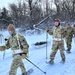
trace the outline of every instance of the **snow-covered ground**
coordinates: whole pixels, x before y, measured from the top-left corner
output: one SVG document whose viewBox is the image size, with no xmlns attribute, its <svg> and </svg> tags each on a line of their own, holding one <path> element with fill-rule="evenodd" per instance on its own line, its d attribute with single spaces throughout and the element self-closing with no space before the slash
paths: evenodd
<svg viewBox="0 0 75 75">
<path fill-rule="evenodd" d="M 45 41 L 46 41 L 46 34 L 45 32 L 39 35 L 33 34 L 35 35 L 25 35 L 24 33 L 25 38 L 26 38 L 29 45 L 29 50 L 28 59 L 31 61 L 43 71 L 41 71 L 38 69 L 33 65 L 29 62 L 27 60 L 23 59 L 24 64 L 26 68 L 26 70 L 30 69 L 31 68 L 35 69 L 34 70 L 32 74 L 30 75 L 45 75 L 43 72 L 46 72 L 46 75 L 71 75 L 75 75 L 75 67 L 74 69 L 75 65 L 75 45 L 74 38 L 72 42 L 72 47 L 71 52 L 72 53 L 68 54 L 65 52 L 66 57 L 66 61 L 65 64 L 60 63 L 61 59 L 59 51 L 57 52 L 54 63 L 56 64 L 52 65 L 46 64 L 46 60 L 48 60 L 49 60 L 50 52 L 51 52 L 52 42 L 52 36 L 48 35 L 47 41 L 50 43 L 47 44 L 47 48 L 46 45 L 40 46 L 35 47 L 34 45 L 36 42 Z M 3 60 L 3 53 L 5 52 L 0 52 L 0 75 L 10 75 L 8 74 L 9 72 L 10 66 L 13 58 L 12 57 L 11 50 L 9 49 L 10 50 L 6 50 L 5 53 L 5 57 Z M 4 36 L 4 38 L 9 36 L 7 31 L 3 31 L 1 32 L 0 33 L 2 33 Z M 20 68 L 18 68 L 17 73 L 17 75 L 21 75 L 21 71 Z M 46 58 L 46 49 L 47 51 L 47 59 Z M 66 44 L 64 45 L 65 47 L 66 50 Z M 2 45 L 1 43 L 0 45 Z"/>
</svg>

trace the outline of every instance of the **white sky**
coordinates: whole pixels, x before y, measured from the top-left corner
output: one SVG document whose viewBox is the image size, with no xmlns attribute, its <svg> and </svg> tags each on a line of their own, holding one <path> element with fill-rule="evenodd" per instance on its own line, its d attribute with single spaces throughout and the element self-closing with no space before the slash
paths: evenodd
<svg viewBox="0 0 75 75">
<path fill-rule="evenodd" d="M 0 0 L 0 7 L 2 10 L 3 7 L 10 8 L 8 7 L 10 2 L 11 3 L 12 3 L 16 1 L 17 0 Z"/>
<path fill-rule="evenodd" d="M 9 3 L 17 3 L 18 0 L 0 0 L 0 8 L 3 9 L 1 8 L 6 7 L 8 10 L 9 8 Z M 54 4 L 52 4 L 52 8 L 53 6 L 55 8 Z"/>
</svg>

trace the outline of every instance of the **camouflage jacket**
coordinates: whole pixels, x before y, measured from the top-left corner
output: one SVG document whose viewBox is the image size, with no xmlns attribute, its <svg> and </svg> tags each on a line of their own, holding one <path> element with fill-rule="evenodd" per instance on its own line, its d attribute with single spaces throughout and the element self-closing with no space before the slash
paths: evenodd
<svg viewBox="0 0 75 75">
<path fill-rule="evenodd" d="M 54 26 L 52 30 L 50 32 L 50 29 L 48 33 L 51 35 L 53 35 L 53 38 L 63 38 L 64 36 L 64 29 L 61 25 L 57 27 Z"/>
<path fill-rule="evenodd" d="M 66 26 L 65 31 L 65 36 L 66 38 L 70 38 L 71 37 L 72 39 L 74 32 L 74 31 L 72 27 L 68 27 L 68 29 Z"/>
<path fill-rule="evenodd" d="M 16 33 L 12 36 L 10 36 L 6 42 L 5 46 L 0 46 L 0 51 L 11 48 L 11 50 L 15 50 L 19 49 L 19 46 L 18 41 L 19 40 L 21 51 L 22 49 L 24 53 L 25 51 L 25 50 L 29 48 L 29 46 L 25 38 L 23 37 L 25 36 L 23 36 L 19 34 L 18 33 L 18 40 L 17 40 L 17 36 Z M 2 49 L 1 50 L 1 48 L 2 48 Z"/>
</svg>

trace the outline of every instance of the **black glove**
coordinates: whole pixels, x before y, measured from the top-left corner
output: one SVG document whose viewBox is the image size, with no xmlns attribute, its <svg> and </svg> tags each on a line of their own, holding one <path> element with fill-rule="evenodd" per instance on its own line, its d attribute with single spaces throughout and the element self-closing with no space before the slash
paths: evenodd
<svg viewBox="0 0 75 75">
<path fill-rule="evenodd" d="M 5 42 L 6 41 L 9 39 L 5 38 Z"/>
</svg>

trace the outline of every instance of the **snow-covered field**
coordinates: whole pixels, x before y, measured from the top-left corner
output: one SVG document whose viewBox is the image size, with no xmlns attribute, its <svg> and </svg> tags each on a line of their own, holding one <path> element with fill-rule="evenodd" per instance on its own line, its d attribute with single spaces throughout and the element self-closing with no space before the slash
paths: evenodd
<svg viewBox="0 0 75 75">
<path fill-rule="evenodd" d="M 51 52 L 52 42 L 52 36 L 48 35 L 48 37 L 47 41 L 49 42 L 47 46 L 47 60 L 46 57 L 46 45 L 40 46 L 35 47 L 34 45 L 36 42 L 45 41 L 46 41 L 46 34 L 45 32 L 39 35 L 33 34 L 35 35 L 27 35 L 23 34 L 27 40 L 27 41 L 29 45 L 29 50 L 28 59 L 31 61 L 42 70 L 43 71 L 41 71 L 29 62 L 27 60 L 23 59 L 24 64 L 26 68 L 26 70 L 30 69 L 31 68 L 35 69 L 34 70 L 32 74 L 30 75 L 45 75 L 43 72 L 46 72 L 46 75 L 71 75 L 75 75 L 75 67 L 74 69 L 75 65 L 75 45 L 74 38 L 72 42 L 72 47 L 71 52 L 72 53 L 68 54 L 65 52 L 66 57 L 66 61 L 65 64 L 60 63 L 61 59 L 59 51 L 57 52 L 54 63 L 56 64 L 52 65 L 46 64 L 46 61 L 49 60 L 50 52 Z M 3 53 L 5 52 L 0 52 L 0 75 L 10 75 L 8 74 L 9 72 L 10 66 L 13 58 L 12 57 L 11 50 L 9 49 L 10 50 L 6 50 L 5 53 L 5 57 L 3 60 Z M 0 33 L 2 33 L 4 36 L 4 38 L 9 36 L 7 31 L 3 31 L 1 32 Z M 17 73 L 17 75 L 21 75 L 21 71 L 20 68 L 18 68 Z M 65 47 L 66 50 L 66 44 L 64 45 Z M 1 43 L 0 45 L 2 45 Z"/>
</svg>

